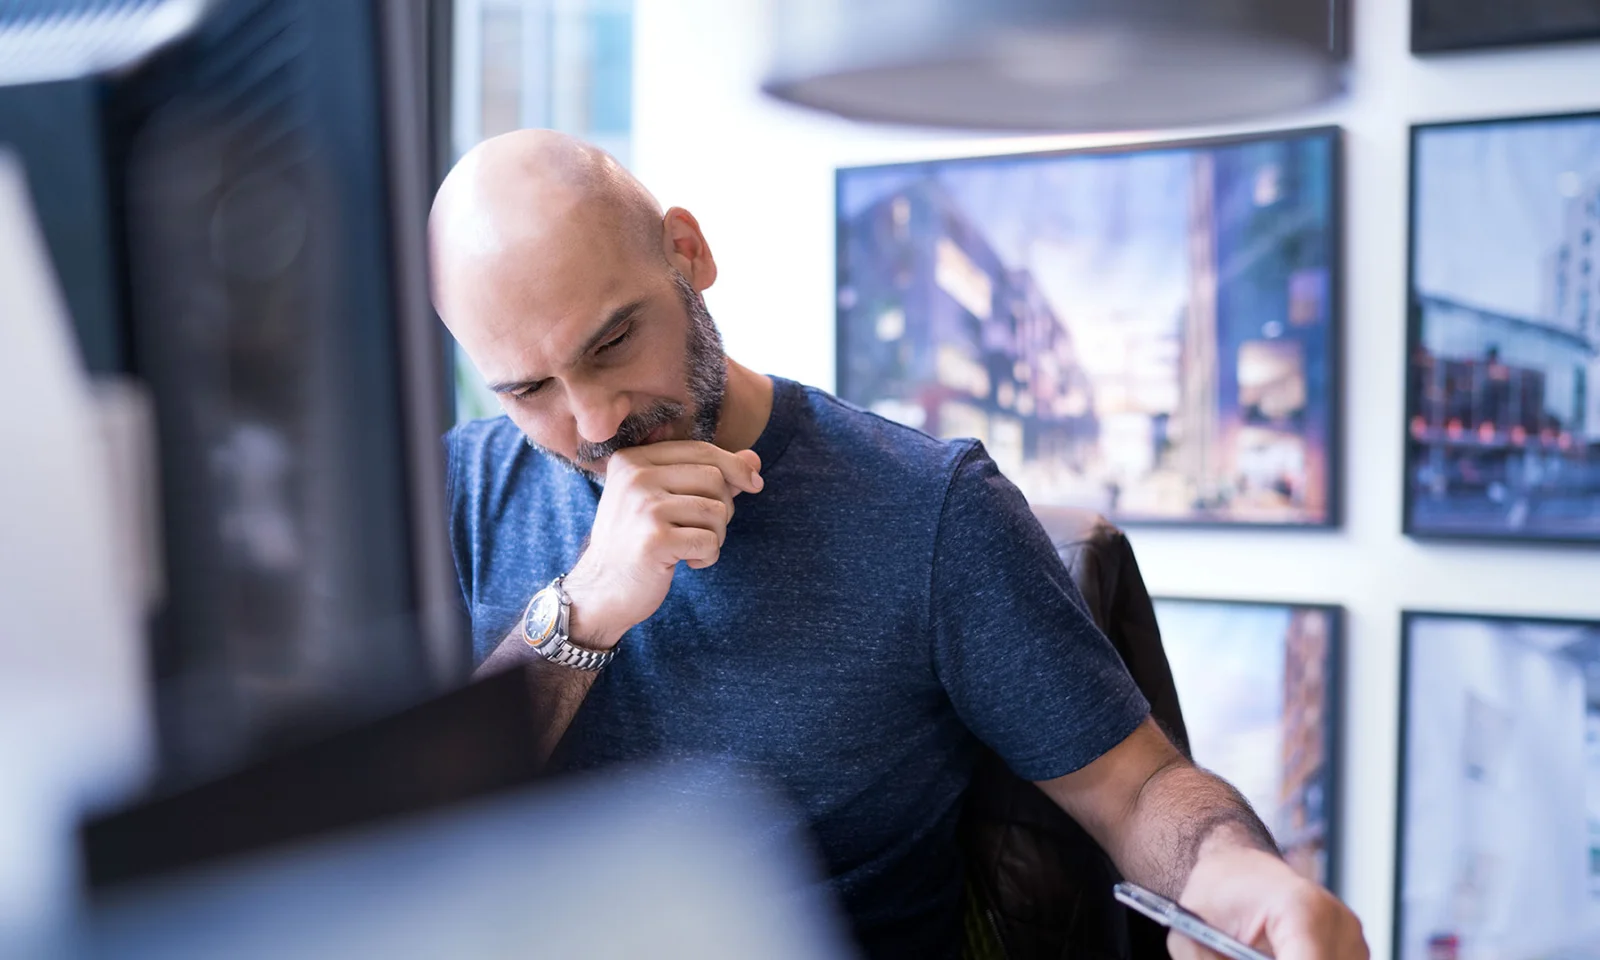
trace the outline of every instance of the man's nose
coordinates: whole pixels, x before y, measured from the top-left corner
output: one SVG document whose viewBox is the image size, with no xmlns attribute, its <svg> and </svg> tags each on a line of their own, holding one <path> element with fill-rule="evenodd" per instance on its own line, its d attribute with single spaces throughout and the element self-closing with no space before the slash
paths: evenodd
<svg viewBox="0 0 1600 960">
<path fill-rule="evenodd" d="M 613 438 L 629 412 L 629 402 L 626 394 L 608 390 L 596 385 L 579 385 L 569 387 L 569 396 L 579 437 L 584 441 L 595 444 L 603 443 Z"/>
</svg>

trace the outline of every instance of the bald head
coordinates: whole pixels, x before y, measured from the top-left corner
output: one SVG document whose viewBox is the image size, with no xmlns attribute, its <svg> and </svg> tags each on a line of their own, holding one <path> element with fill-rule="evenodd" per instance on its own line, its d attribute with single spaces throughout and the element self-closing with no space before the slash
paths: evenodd
<svg viewBox="0 0 1600 960">
<path fill-rule="evenodd" d="M 678 438 L 714 434 L 725 370 L 720 341 L 699 293 L 715 281 L 716 265 L 695 218 L 679 207 L 663 212 L 649 192 L 613 158 L 596 147 L 561 133 L 532 129 L 496 137 L 472 149 L 450 173 L 436 196 L 429 222 L 434 304 L 460 345 L 529 439 L 570 462 L 595 464 L 604 451 L 660 434 L 659 425 Z"/>
<path fill-rule="evenodd" d="M 524 338 L 565 320 L 577 305 L 613 301 L 645 274 L 667 279 L 673 267 L 668 254 L 672 245 L 660 207 L 648 191 L 609 154 L 572 136 L 548 130 L 520 130 L 487 140 L 470 150 L 450 172 L 436 195 L 429 223 L 434 302 L 443 320 L 491 383 L 504 365 L 494 348 L 513 338 Z"/>
<path fill-rule="evenodd" d="M 481 259 L 516 250 L 535 252 L 544 244 L 614 247 L 616 255 L 662 258 L 662 210 L 653 196 L 608 153 L 579 139 L 551 130 L 519 130 L 484 141 L 469 151 L 449 173 L 436 196 L 430 219 L 430 237 L 437 281 L 448 278 L 448 268 L 463 260 Z"/>
</svg>

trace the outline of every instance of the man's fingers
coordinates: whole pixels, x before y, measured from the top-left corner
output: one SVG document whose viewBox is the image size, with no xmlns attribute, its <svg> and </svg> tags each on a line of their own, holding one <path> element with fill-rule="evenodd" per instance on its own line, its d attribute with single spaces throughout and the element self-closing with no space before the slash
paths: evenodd
<svg viewBox="0 0 1600 960">
<path fill-rule="evenodd" d="M 1200 946 L 1196 941 L 1176 931 L 1169 931 L 1166 941 L 1171 960 L 1218 960 L 1218 955 L 1211 951 Z"/>
<path fill-rule="evenodd" d="M 686 561 L 694 570 L 712 566 L 720 557 L 720 538 L 714 531 L 693 527 L 674 527 L 666 534 L 663 545 L 667 555 L 662 560 L 670 562 Z"/>
<path fill-rule="evenodd" d="M 727 483 L 743 493 L 758 493 L 764 484 L 759 472 L 760 465 L 759 456 L 752 451 L 729 452 L 709 443 L 698 441 L 665 441 L 621 451 L 617 456 L 628 455 L 657 466 L 686 463 L 699 463 L 716 467 L 722 472 Z"/>
<path fill-rule="evenodd" d="M 1359 919 L 1329 893 L 1320 890 L 1320 896 L 1297 905 L 1302 909 L 1278 918 L 1278 922 L 1269 923 L 1268 934 L 1272 941 L 1270 951 L 1277 960 L 1368 960 L 1369 953 Z"/>
<path fill-rule="evenodd" d="M 1317 939 L 1306 937 L 1285 938 L 1283 943 L 1273 942 L 1263 950 L 1279 960 L 1347 960 L 1330 951 L 1334 945 L 1330 943 L 1319 943 Z"/>
<path fill-rule="evenodd" d="M 735 491 L 727 484 L 720 471 L 708 465 L 698 464 L 674 464 L 665 466 L 649 468 L 648 481 L 668 496 L 657 504 L 680 498 L 703 499 L 719 501 L 726 509 L 719 523 L 725 527 L 733 518 Z"/>
<path fill-rule="evenodd" d="M 1359 923 L 1344 931 L 1340 939 L 1340 944 L 1336 955 L 1339 960 L 1370 960 L 1370 952 Z"/>
<path fill-rule="evenodd" d="M 762 465 L 760 457 L 754 450 L 735 451 L 734 456 L 745 463 L 753 473 L 756 481 L 764 485 L 764 480 L 759 476 Z"/>
<path fill-rule="evenodd" d="M 1167 937 L 1167 946 L 1173 960 L 1229 960 L 1224 955 L 1200 943 L 1194 939 L 1176 930 L 1170 930 Z M 1284 956 L 1277 952 L 1264 931 L 1247 943 L 1255 949 L 1277 960 L 1285 960 Z M 1240 935 L 1235 939 L 1245 940 Z"/>
<path fill-rule="evenodd" d="M 647 467 L 641 477 L 645 485 L 654 487 L 670 495 L 706 497 L 726 500 L 731 503 L 734 493 L 721 471 L 711 464 L 685 463 Z"/>
<path fill-rule="evenodd" d="M 1359 921 L 1348 928 L 1344 947 L 1340 956 L 1349 960 L 1370 960 L 1371 954 L 1370 947 L 1366 939 L 1362 926 Z"/>
<path fill-rule="evenodd" d="M 718 547 L 725 540 L 727 524 L 731 516 L 732 504 L 726 500 L 694 496 L 670 496 L 654 503 L 650 509 L 656 520 L 669 527 L 683 527 L 707 530 L 715 534 Z"/>
<path fill-rule="evenodd" d="M 1368 960 L 1369 952 L 1360 921 L 1331 895 L 1327 895 L 1280 936 L 1277 930 L 1272 931 L 1273 936 L 1283 943 L 1274 942 L 1271 951 L 1278 960 Z"/>
</svg>

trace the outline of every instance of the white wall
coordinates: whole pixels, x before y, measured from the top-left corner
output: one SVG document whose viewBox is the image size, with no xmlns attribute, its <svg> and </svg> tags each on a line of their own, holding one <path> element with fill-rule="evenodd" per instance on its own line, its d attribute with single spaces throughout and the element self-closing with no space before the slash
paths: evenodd
<svg viewBox="0 0 1600 960">
<path fill-rule="evenodd" d="M 1389 956 L 1395 796 L 1399 612 L 1403 607 L 1600 616 L 1600 551 L 1554 548 L 1423 545 L 1400 536 L 1408 123 L 1417 121 L 1600 108 L 1600 44 L 1415 59 L 1408 52 L 1408 4 L 1403 0 L 1365 0 L 1355 11 L 1351 93 L 1333 106 L 1240 126 L 1110 137 L 997 140 L 868 128 L 810 115 L 764 100 L 756 89 L 767 44 L 761 0 L 637 0 L 634 168 L 665 204 L 686 206 L 699 217 L 721 266 L 721 278 L 707 299 L 734 356 L 760 370 L 831 388 L 833 380 L 833 169 L 838 165 L 1335 123 L 1347 131 L 1345 278 L 1346 384 L 1343 530 L 1324 533 L 1133 530 L 1134 543 L 1150 588 L 1161 594 L 1334 602 L 1349 608 L 1343 890 L 1365 922 L 1377 958 Z"/>
</svg>

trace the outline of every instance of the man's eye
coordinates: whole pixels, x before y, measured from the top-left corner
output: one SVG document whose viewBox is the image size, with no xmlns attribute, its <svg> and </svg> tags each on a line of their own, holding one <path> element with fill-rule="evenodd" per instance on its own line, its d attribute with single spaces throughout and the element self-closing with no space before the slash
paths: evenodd
<svg viewBox="0 0 1600 960">
<path fill-rule="evenodd" d="M 597 354 L 606 352 L 626 342 L 634 334 L 634 329 L 631 325 L 627 330 L 611 340 L 601 345 L 596 351 Z"/>
<path fill-rule="evenodd" d="M 515 391 L 509 391 L 505 394 L 515 400 L 525 400 L 537 393 L 543 388 L 545 381 L 540 381 L 521 390 Z"/>
</svg>

